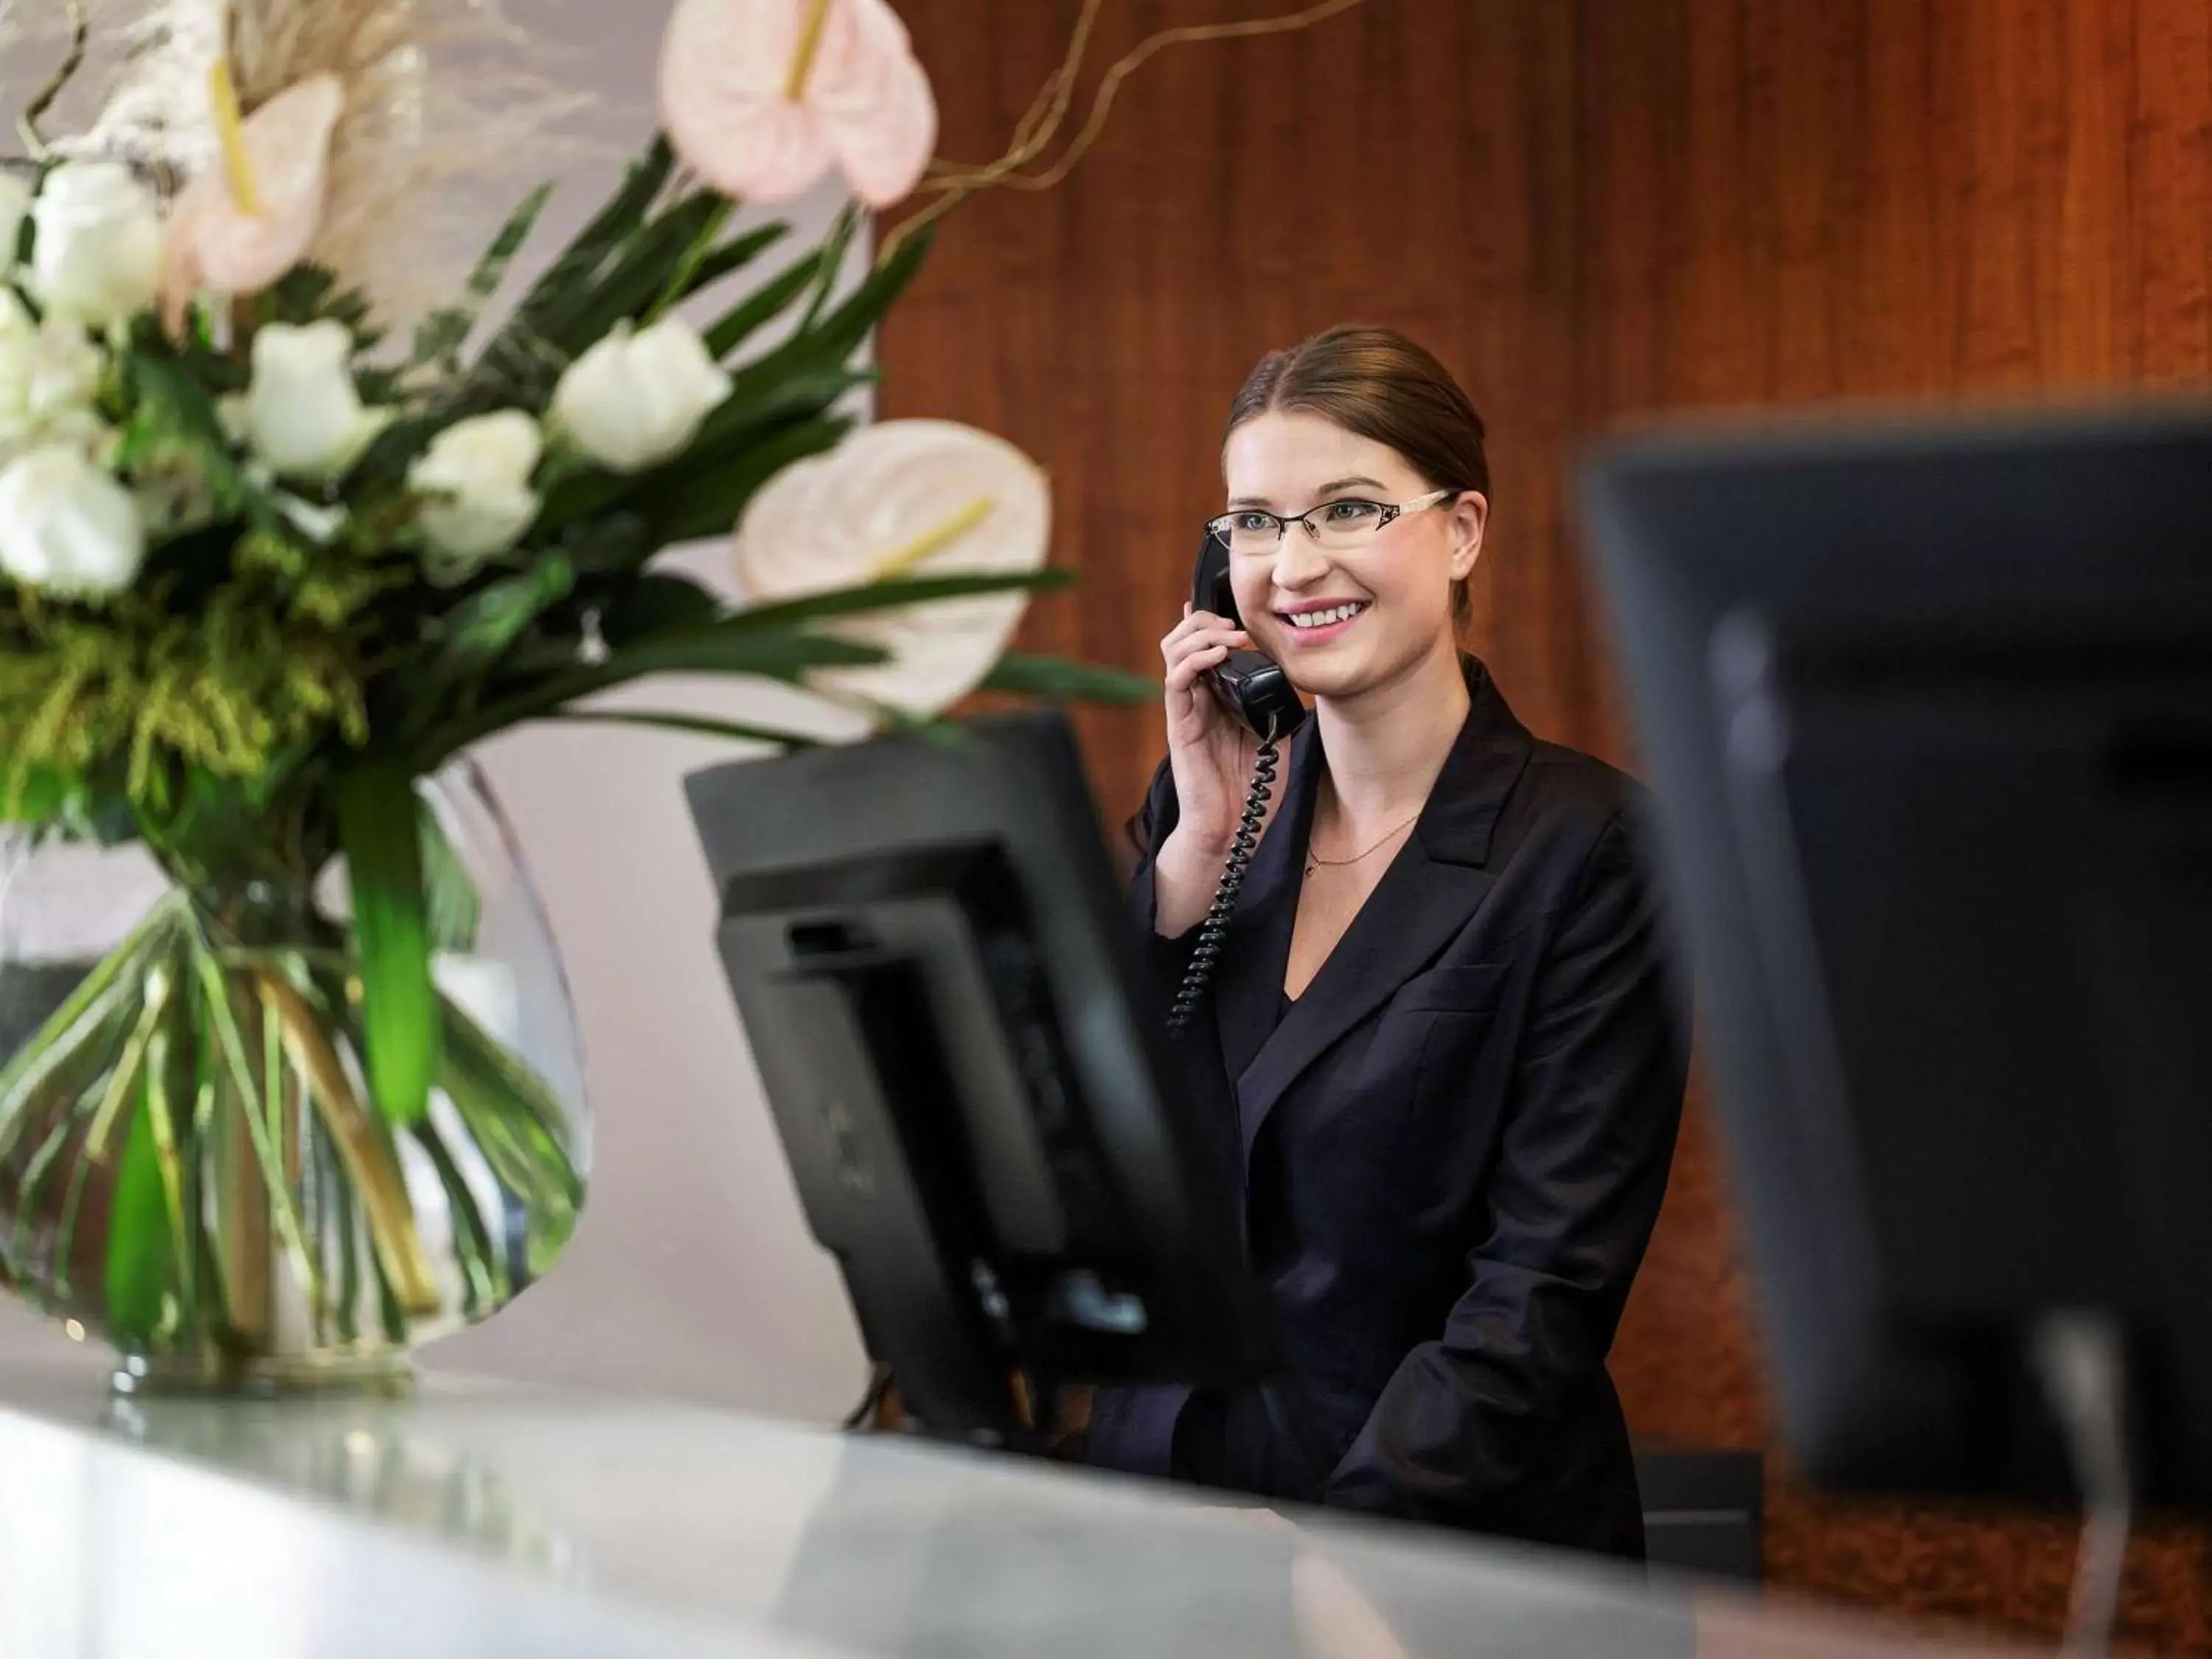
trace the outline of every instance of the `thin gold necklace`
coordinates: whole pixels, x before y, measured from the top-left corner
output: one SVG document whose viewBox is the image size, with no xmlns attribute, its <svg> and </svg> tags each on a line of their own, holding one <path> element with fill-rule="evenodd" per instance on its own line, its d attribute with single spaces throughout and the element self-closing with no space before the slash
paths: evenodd
<svg viewBox="0 0 2212 1659">
<path fill-rule="evenodd" d="M 1322 858 L 1309 848 L 1304 874 L 1310 877 L 1318 866 L 1341 867 L 1358 863 L 1372 854 L 1417 822 L 1420 815 L 1418 811 L 1389 831 L 1381 838 L 1364 850 L 1349 858 L 1334 860 Z"/>
</svg>

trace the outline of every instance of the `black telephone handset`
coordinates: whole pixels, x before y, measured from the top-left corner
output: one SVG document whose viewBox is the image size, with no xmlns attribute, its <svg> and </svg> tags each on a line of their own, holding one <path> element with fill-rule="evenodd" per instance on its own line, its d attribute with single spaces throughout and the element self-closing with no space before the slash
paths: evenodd
<svg viewBox="0 0 2212 1659">
<path fill-rule="evenodd" d="M 1292 733 L 1306 717 L 1307 709 L 1279 665 L 1255 650 L 1232 650 L 1220 665 L 1205 676 L 1217 698 L 1261 741 L 1246 802 L 1214 896 L 1168 1018 L 1169 1030 L 1179 1034 L 1187 1028 L 1209 984 L 1243 882 L 1264 826 L 1279 762 L 1279 741 Z M 1228 550 L 1209 530 L 1202 544 L 1194 577 L 1192 607 L 1243 626 L 1230 580 Z"/>
<path fill-rule="evenodd" d="M 1263 743 L 1289 736 L 1306 717 L 1306 708 L 1279 664 L 1255 650 L 1235 650 L 1207 677 L 1221 702 Z M 1243 624 L 1230 578 L 1228 550 L 1210 530 L 1205 533 L 1194 574 L 1192 600 L 1193 609 L 1218 616 L 1241 628 Z"/>
</svg>

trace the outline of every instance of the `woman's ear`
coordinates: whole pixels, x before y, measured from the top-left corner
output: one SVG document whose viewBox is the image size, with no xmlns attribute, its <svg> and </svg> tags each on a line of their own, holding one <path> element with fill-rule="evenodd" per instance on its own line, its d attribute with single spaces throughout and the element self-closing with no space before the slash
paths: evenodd
<svg viewBox="0 0 2212 1659">
<path fill-rule="evenodd" d="M 1488 503 L 1483 493 L 1470 490 L 1462 494 L 1449 511 L 1454 537 L 1450 574 L 1455 581 L 1464 580 L 1471 574 L 1481 553 L 1486 521 Z"/>
</svg>

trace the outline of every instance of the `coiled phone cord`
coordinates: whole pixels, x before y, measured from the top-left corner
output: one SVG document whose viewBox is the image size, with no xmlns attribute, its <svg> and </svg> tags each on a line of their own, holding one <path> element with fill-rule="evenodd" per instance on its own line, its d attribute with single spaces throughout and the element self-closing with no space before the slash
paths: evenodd
<svg viewBox="0 0 2212 1659">
<path fill-rule="evenodd" d="M 1258 749 L 1248 796 L 1212 902 L 1201 926 L 1193 956 L 1167 1018 L 1168 1031 L 1179 1036 L 1189 1024 L 1211 980 L 1244 879 L 1254 856 L 1276 780 L 1279 750 L 1272 735 Z"/>
</svg>

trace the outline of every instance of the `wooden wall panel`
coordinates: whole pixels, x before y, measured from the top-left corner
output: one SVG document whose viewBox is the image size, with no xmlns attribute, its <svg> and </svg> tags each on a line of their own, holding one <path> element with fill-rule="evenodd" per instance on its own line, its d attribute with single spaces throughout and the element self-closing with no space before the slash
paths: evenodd
<svg viewBox="0 0 2212 1659">
<path fill-rule="evenodd" d="M 1628 749 L 1590 628 L 1561 499 L 1577 441 L 1652 416 L 1867 399 L 1913 403 L 2203 382 L 2212 359 L 2212 8 L 2203 0 L 1373 0 L 1304 36 L 1170 49 L 1128 82 L 1103 141 L 1058 191 L 981 199 L 950 220 L 928 272 L 884 332 L 884 410 L 969 419 L 1019 441 L 1054 472 L 1059 556 L 1084 573 L 1083 587 L 1036 608 L 1026 643 L 1147 668 L 1183 597 L 1198 520 L 1218 507 L 1219 422 L 1239 379 L 1262 350 L 1351 318 L 1397 324 L 1428 343 L 1462 378 L 1492 424 L 1496 501 L 1475 642 L 1537 731 L 1620 759 Z M 1765 1444 L 1768 1431 L 1750 1291 L 1732 1228 L 1724 1162 L 1695 1097 L 1668 1206 L 1617 1347 L 1614 1365 L 1638 1431 L 1717 1444 Z M 1770 1577 L 1783 1585 L 2028 1633 L 2057 1628 L 2071 1564 L 2072 1528 L 2055 1518 L 1815 1501 L 1778 1473 L 1771 1490 Z M 1062 50 L 1078 0 L 897 0 L 941 94 L 948 155 L 994 155 Z M 2165 1651 L 2212 1652 L 2204 1536 L 2168 1527 L 2144 1541 L 2130 1565 L 2130 1633 Z M 1157 714 L 1086 715 L 1086 744 L 1102 799 L 1126 810 L 1159 754 Z M 1157 27 L 1291 10 L 1288 0 L 1109 0 L 1091 73 Z"/>
</svg>

